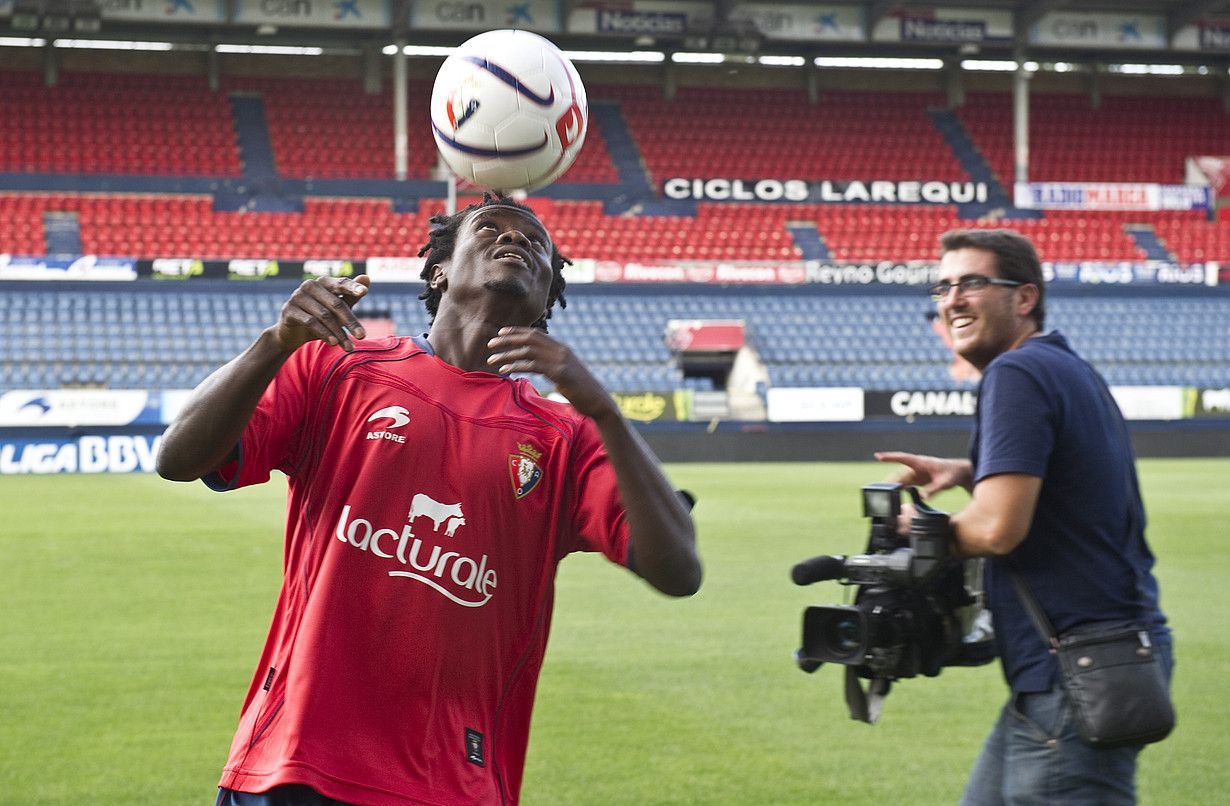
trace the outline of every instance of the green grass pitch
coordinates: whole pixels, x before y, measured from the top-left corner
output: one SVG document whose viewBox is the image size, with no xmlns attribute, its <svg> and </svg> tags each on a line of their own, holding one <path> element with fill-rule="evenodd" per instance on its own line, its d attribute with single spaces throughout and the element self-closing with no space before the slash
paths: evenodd
<svg viewBox="0 0 1230 806">
<path fill-rule="evenodd" d="M 690 600 L 666 600 L 623 571 L 594 556 L 571 556 L 561 566 L 553 632 L 540 684 L 523 791 L 525 804 L 954 804 L 970 764 L 1006 693 L 997 666 L 946 670 L 940 677 L 906 680 L 893 688 L 878 726 L 852 722 L 844 709 L 840 669 L 827 666 L 808 676 L 792 664 L 804 606 L 845 601 L 845 591 L 832 582 L 799 589 L 787 577 L 792 563 L 818 553 L 857 553 L 865 547 L 867 523 L 859 513 L 859 486 L 885 477 L 887 468 L 870 463 L 670 465 L 671 480 L 693 491 L 707 579 L 701 592 Z M 223 495 L 146 476 L 0 477 L 0 804 L 209 804 L 270 616 L 280 576 L 283 484 Z M 1230 550 L 1224 525 L 1230 508 L 1230 459 L 1143 461 L 1140 466 L 1164 601 L 1178 640 L 1175 691 L 1180 723 L 1173 737 L 1143 753 L 1138 780 L 1142 804 L 1222 804 L 1230 787 L 1230 628 Z M 938 504 L 956 508 L 962 497 L 951 493 Z"/>
</svg>

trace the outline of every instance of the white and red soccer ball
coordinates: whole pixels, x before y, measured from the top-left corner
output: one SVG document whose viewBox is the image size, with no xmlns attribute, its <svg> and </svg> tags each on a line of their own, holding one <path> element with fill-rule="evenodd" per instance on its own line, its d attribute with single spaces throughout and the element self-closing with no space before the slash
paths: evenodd
<svg viewBox="0 0 1230 806">
<path fill-rule="evenodd" d="M 537 34 L 522 30 L 493 30 L 478 35 L 461 44 L 444 61 L 435 79 L 430 105 L 433 133 L 442 159 L 459 177 L 477 186 L 496 191 L 530 190 L 550 184 L 569 168 L 579 152 L 587 130 L 588 108 L 585 90 L 574 66 L 554 44 Z"/>
</svg>

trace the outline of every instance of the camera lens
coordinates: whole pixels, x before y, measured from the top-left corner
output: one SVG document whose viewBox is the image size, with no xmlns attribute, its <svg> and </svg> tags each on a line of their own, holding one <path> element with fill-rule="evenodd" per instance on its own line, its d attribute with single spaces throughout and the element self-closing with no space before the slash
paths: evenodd
<svg viewBox="0 0 1230 806">
<path fill-rule="evenodd" d="M 862 643 L 862 631 L 858 619 L 851 617 L 842 617 L 829 623 L 825 637 L 827 645 L 835 651 L 844 654 L 849 654 L 858 650 Z"/>
</svg>

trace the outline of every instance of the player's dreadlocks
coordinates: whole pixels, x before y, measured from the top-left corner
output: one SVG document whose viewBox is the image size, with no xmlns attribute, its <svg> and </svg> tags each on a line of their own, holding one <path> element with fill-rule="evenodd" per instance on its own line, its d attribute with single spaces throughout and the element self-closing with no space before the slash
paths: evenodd
<svg viewBox="0 0 1230 806">
<path fill-rule="evenodd" d="M 491 205 L 514 206 L 538 217 L 530 207 L 511 198 L 491 193 L 484 193 L 483 200 L 470 205 L 452 215 L 442 213 L 433 216 L 430 220 L 432 226 L 427 243 L 419 250 L 418 255 L 426 258 L 421 277 L 428 285 L 418 297 L 423 300 L 432 322 L 435 318 L 443 292 L 430 286 L 432 267 L 451 258 L 461 223 L 473 211 Z M 562 271 L 564 265 L 571 265 L 571 261 L 560 253 L 552 242 L 551 267 L 553 276 L 549 292 L 546 313 L 533 326 L 547 332 L 547 320 L 551 315 L 551 311 L 557 301 L 562 309 L 566 307 L 564 292 L 566 283 Z"/>
</svg>

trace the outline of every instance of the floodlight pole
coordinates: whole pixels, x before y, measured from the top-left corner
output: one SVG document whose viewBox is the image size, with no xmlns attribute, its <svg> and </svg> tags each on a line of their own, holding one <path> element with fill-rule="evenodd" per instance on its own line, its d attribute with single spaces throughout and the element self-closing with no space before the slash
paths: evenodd
<svg viewBox="0 0 1230 806">
<path fill-rule="evenodd" d="M 207 54 L 207 62 L 206 67 L 207 71 L 208 85 L 212 92 L 216 92 L 220 89 L 221 83 L 220 79 L 221 73 L 220 59 L 215 46 L 210 45 Z"/>
<path fill-rule="evenodd" d="M 404 51 L 405 42 L 399 39 L 394 42 L 396 50 L 393 56 L 393 95 L 395 163 L 395 178 L 401 182 L 407 179 L 408 167 L 407 103 L 408 105 L 407 58 Z"/>
<path fill-rule="evenodd" d="M 1017 66 L 1014 77 L 1013 92 L 1014 108 L 1013 112 L 1015 167 L 1015 182 L 1023 184 L 1028 182 L 1029 160 L 1029 83 L 1030 75 L 1025 66 L 1025 55 L 1019 48 L 1016 55 Z"/>
<path fill-rule="evenodd" d="M 45 46 L 43 52 L 43 71 L 44 85 L 47 87 L 55 87 L 58 83 L 60 68 L 60 60 L 59 55 L 55 47 L 55 39 L 52 37 L 47 37 Z"/>
</svg>

